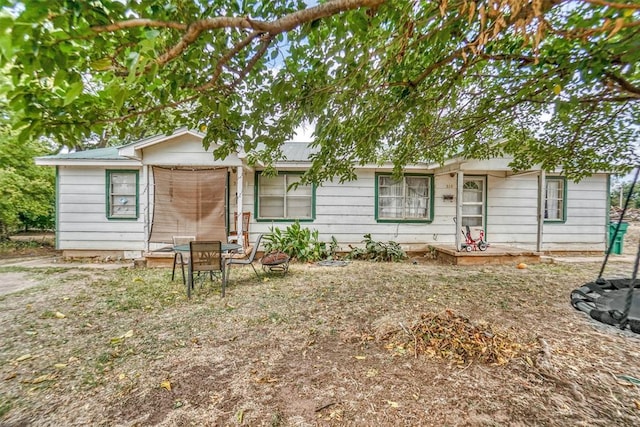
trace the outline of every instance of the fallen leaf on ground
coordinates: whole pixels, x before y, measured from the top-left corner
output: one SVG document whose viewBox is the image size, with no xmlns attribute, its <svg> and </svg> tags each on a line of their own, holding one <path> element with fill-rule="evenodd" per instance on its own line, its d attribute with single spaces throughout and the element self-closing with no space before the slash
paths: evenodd
<svg viewBox="0 0 640 427">
<path fill-rule="evenodd" d="M 171 382 L 168 380 L 166 380 L 161 382 L 160 386 L 168 391 L 171 391 Z"/>
<path fill-rule="evenodd" d="M 32 358 L 32 355 L 30 354 L 26 354 L 21 356 L 14 360 L 17 362 L 20 362 Z"/>
<path fill-rule="evenodd" d="M 54 376 L 50 374 L 46 374 L 36 378 L 31 381 L 32 384 L 37 384 L 41 383 L 45 381 L 50 381 L 55 379 L 55 377 Z"/>
<path fill-rule="evenodd" d="M 110 340 L 111 344 L 118 344 L 122 342 L 127 338 L 128 338 L 132 337 L 134 333 L 133 330 L 129 330 L 124 334 L 120 336 L 111 338 Z"/>
</svg>

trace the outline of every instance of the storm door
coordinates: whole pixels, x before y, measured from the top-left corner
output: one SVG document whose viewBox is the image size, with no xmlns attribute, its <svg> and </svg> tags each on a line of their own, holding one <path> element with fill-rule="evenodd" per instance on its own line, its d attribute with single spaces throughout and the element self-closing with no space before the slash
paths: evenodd
<svg viewBox="0 0 640 427">
<path fill-rule="evenodd" d="M 480 228 L 485 229 L 486 197 L 486 177 L 465 176 L 463 182 L 463 190 L 462 194 L 463 198 L 462 205 L 462 226 L 468 226 L 472 228 Z"/>
</svg>

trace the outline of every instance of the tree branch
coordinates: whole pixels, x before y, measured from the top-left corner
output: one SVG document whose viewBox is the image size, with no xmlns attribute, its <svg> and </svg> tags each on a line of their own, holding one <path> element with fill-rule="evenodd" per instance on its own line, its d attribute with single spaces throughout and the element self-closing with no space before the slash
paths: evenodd
<svg viewBox="0 0 640 427">
<path fill-rule="evenodd" d="M 189 46 L 197 40 L 202 32 L 226 28 L 249 29 L 259 32 L 268 33 L 272 36 L 290 31 L 302 24 L 335 15 L 346 11 L 364 7 L 374 8 L 380 5 L 387 0 L 334 0 L 316 6 L 291 13 L 273 21 L 264 21 L 254 20 L 248 17 L 218 17 L 200 20 L 194 22 L 188 25 L 174 22 L 169 22 L 147 19 L 135 19 L 117 22 L 109 25 L 92 27 L 93 31 L 97 33 L 106 32 L 113 32 L 127 28 L 144 27 L 162 27 L 178 29 L 185 32 L 180 41 L 155 60 L 161 66 L 180 56 Z"/>
<path fill-rule="evenodd" d="M 173 108 L 188 102 L 193 101 L 199 98 L 201 94 L 196 94 L 181 100 L 176 101 L 160 105 L 155 106 L 147 109 L 138 111 L 134 111 L 128 114 L 110 119 L 98 120 L 94 122 L 98 124 L 111 123 L 122 122 L 134 117 L 145 115 L 152 112 L 162 110 L 168 108 Z"/>
<path fill-rule="evenodd" d="M 634 95 L 640 99 L 640 87 L 635 86 L 625 79 L 607 70 L 604 74 L 607 78 L 613 81 L 624 91 Z"/>
<path fill-rule="evenodd" d="M 270 37 L 267 37 L 263 39 L 260 47 L 253 57 L 250 60 L 244 69 L 240 72 L 238 77 L 229 85 L 229 90 L 232 91 L 247 75 L 253 68 L 255 66 L 259 59 L 263 57 L 266 52 L 268 47 L 274 38 Z"/>
<path fill-rule="evenodd" d="M 615 2 L 611 2 L 604 0 L 582 0 L 582 2 L 600 6 L 604 6 L 615 9 L 623 9 L 640 10 L 640 5 L 636 4 L 622 3 Z"/>
<path fill-rule="evenodd" d="M 130 19 L 132 20 L 120 21 L 107 25 L 91 27 L 91 30 L 96 33 L 113 32 L 129 28 L 145 27 L 164 28 L 171 28 L 183 31 L 187 29 L 188 25 L 176 22 L 155 20 L 149 19 Z"/>
<path fill-rule="evenodd" d="M 237 43 L 219 59 L 216 65 L 212 76 L 207 83 L 195 88 L 198 91 L 204 91 L 214 87 L 218 78 L 221 75 L 223 66 L 227 63 L 237 54 L 247 46 L 255 39 L 263 33 L 254 30 L 243 39 Z"/>
</svg>

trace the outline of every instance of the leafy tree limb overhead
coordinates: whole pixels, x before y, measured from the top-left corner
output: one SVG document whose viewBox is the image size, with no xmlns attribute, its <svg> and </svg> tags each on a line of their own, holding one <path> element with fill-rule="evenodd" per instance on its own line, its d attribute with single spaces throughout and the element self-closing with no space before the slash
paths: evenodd
<svg viewBox="0 0 640 427">
<path fill-rule="evenodd" d="M 309 6 L 304 1 L 218 0 L 117 1 L 113 0 L 0 0 L 5 7 L 0 23 L 0 58 L 11 66 L 12 86 L 8 95 L 11 108 L 23 113 L 21 139 L 45 134 L 72 145 L 106 129 L 119 129 L 122 135 L 140 136 L 148 127 L 168 131 L 181 125 L 206 131 L 205 143 L 223 143 L 216 155 L 223 156 L 241 146 L 246 152 L 264 142 L 264 159 L 278 154 L 278 147 L 301 123 L 314 122 L 318 150 L 309 178 L 353 177 L 353 164 L 392 160 L 399 172 L 404 164 L 419 161 L 441 161 L 454 154 L 482 157 L 512 153 L 516 169 L 540 163 L 548 170 L 559 166 L 576 178 L 613 165 L 638 163 L 634 145 L 639 135 L 640 69 L 640 4 L 636 1 L 578 0 L 332 0 Z"/>
</svg>

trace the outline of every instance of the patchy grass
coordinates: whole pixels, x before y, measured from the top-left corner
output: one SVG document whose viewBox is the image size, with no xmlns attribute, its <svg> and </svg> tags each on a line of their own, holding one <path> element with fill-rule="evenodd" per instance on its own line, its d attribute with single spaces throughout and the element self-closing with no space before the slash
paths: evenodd
<svg viewBox="0 0 640 427">
<path fill-rule="evenodd" d="M 0 424 L 17 425 L 448 425 L 636 425 L 640 423 L 640 388 L 627 378 L 640 378 L 638 338 L 597 324 L 569 306 L 569 291 L 596 276 L 600 264 L 540 264 L 521 270 L 511 266 L 460 267 L 403 263 L 379 264 L 357 261 L 343 267 L 321 267 L 311 264 L 293 264 L 288 276 L 272 275 L 256 279 L 251 268 L 234 268 L 226 299 L 220 298 L 220 282 L 203 282 L 188 301 L 182 282 L 170 280 L 170 269 L 127 269 L 97 272 L 80 270 L 36 272 L 42 285 L 33 291 L 10 294 L 0 299 Z M 452 348 L 474 357 L 446 357 Z M 431 348 L 427 334 L 443 332 Z M 614 270 L 631 272 L 631 265 L 615 264 Z M 480 339 L 475 334 L 498 337 L 501 341 Z M 438 319 L 427 330 L 425 320 Z M 488 351 L 495 352 L 496 357 L 482 357 Z"/>
<path fill-rule="evenodd" d="M 51 255 L 56 253 L 55 248 L 55 244 L 52 236 L 48 235 L 46 236 L 36 236 L 20 239 L 4 240 L 0 240 L 0 259 L 5 259 L 29 256 Z"/>
</svg>

